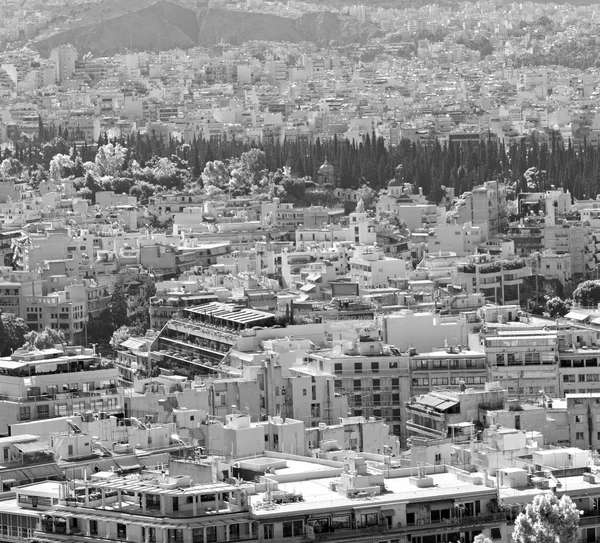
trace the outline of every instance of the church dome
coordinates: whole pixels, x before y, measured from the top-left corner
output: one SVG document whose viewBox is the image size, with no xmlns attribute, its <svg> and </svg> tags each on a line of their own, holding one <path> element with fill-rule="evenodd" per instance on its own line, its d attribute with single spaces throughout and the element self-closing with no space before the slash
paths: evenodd
<svg viewBox="0 0 600 543">
<path fill-rule="evenodd" d="M 328 161 L 326 157 L 325 160 L 323 164 L 319 167 L 319 174 L 322 175 L 326 176 L 331 175 L 335 175 L 335 169 Z"/>
</svg>

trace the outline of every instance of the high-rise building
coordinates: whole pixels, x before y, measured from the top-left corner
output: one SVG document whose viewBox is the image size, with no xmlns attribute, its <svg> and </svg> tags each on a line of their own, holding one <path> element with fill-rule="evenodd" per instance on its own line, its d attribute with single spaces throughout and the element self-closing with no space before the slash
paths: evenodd
<svg viewBox="0 0 600 543">
<path fill-rule="evenodd" d="M 78 55 L 76 48 L 69 44 L 56 47 L 50 51 L 50 58 L 54 61 L 55 67 L 55 74 L 56 82 L 61 83 L 71 77 L 75 71 L 75 65 Z"/>
</svg>

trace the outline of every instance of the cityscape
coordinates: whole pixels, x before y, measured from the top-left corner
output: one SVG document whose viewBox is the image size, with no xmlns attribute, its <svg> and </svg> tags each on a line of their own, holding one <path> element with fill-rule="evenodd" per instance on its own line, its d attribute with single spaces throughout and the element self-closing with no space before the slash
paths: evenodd
<svg viewBox="0 0 600 543">
<path fill-rule="evenodd" d="M 600 536 L 600 4 L 438 0 L 282 0 L 4 0 L 0 5 L 0 543 L 224 543 L 228 542 L 469 543 L 595 543 Z"/>
</svg>

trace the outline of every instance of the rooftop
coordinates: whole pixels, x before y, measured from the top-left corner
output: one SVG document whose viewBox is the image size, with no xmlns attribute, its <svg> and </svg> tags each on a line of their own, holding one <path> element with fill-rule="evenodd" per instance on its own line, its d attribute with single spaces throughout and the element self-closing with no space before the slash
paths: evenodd
<svg viewBox="0 0 600 543">
<path fill-rule="evenodd" d="M 256 506 L 261 500 L 268 500 L 267 492 L 261 493 L 251 498 L 253 514 L 260 518 L 262 516 L 287 516 L 318 511 L 353 508 L 358 509 L 371 508 L 375 509 L 388 507 L 402 503 L 429 502 L 433 500 L 438 501 L 448 498 L 474 497 L 478 495 L 495 494 L 495 489 L 458 480 L 454 473 L 447 472 L 428 475 L 434 479 L 434 485 L 427 488 L 419 488 L 411 484 L 408 476 L 385 479 L 386 493 L 372 497 L 358 498 L 350 498 L 337 492 L 330 490 L 330 483 L 338 481 L 333 477 L 317 478 L 309 480 L 284 483 L 279 483 L 278 490 L 302 494 L 303 501 L 282 504 L 265 510 Z"/>
</svg>

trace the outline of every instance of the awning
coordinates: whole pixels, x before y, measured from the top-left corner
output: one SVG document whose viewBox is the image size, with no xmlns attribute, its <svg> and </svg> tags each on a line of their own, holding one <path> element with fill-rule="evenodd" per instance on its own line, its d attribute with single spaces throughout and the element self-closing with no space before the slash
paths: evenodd
<svg viewBox="0 0 600 543">
<path fill-rule="evenodd" d="M 303 286 L 299 288 L 299 290 L 305 293 L 314 291 L 316 288 L 317 287 L 313 284 L 307 284 Z"/>
<path fill-rule="evenodd" d="M 47 464 L 42 466 L 33 466 L 29 467 L 25 470 L 26 474 L 31 475 L 33 479 L 38 479 L 64 475 L 63 470 L 56 464 Z"/>
<path fill-rule="evenodd" d="M 436 409 L 443 411 L 452 407 L 458 404 L 458 402 L 449 400 L 437 406 Z"/>
<path fill-rule="evenodd" d="M 20 443 L 15 443 L 14 446 L 24 454 L 30 453 L 43 452 L 50 451 L 47 444 L 35 441 L 36 442 Z"/>
<path fill-rule="evenodd" d="M 131 456 L 129 457 L 117 457 L 113 458 L 115 462 L 120 470 L 130 471 L 131 470 L 140 469 L 143 467 L 135 456 Z"/>
<path fill-rule="evenodd" d="M 589 315 L 572 311 L 565 315 L 565 318 L 571 320 L 582 321 L 586 320 L 589 316 Z"/>
<path fill-rule="evenodd" d="M 144 466 L 148 468 L 154 468 L 159 465 L 163 464 L 164 465 L 168 464 L 169 458 L 169 453 L 161 453 L 159 454 L 146 457 L 138 457 L 137 460 Z"/>
<path fill-rule="evenodd" d="M 189 429 L 192 438 L 200 440 L 205 439 L 205 435 L 203 429 L 200 427 L 197 427 Z"/>
<path fill-rule="evenodd" d="M 106 471 L 106 472 L 110 471 L 114 468 L 117 468 L 116 463 L 112 460 L 106 459 L 104 460 L 98 460 L 93 463 L 94 468 L 97 468 L 98 471 Z"/>
<path fill-rule="evenodd" d="M 381 506 L 366 505 L 364 506 L 358 506 L 353 508 L 355 511 L 360 513 L 361 514 L 369 514 L 380 513 L 381 511 Z"/>
</svg>

